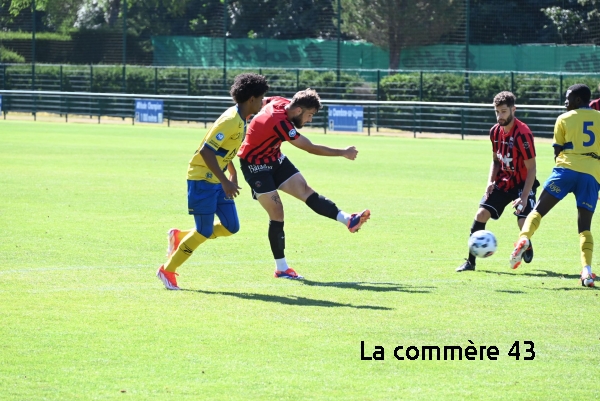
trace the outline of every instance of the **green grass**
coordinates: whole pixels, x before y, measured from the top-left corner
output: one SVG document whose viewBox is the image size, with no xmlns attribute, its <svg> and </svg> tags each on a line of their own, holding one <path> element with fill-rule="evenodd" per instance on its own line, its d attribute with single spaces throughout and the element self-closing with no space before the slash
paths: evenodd
<svg viewBox="0 0 600 401">
<path fill-rule="evenodd" d="M 272 279 L 274 267 L 267 238 L 268 216 L 250 196 L 246 183 L 237 202 L 242 228 L 235 236 L 205 243 L 178 272 L 182 292 L 169 292 L 153 275 L 164 259 L 167 229 L 192 227 L 194 221 L 187 213 L 185 173 L 188 161 L 203 135 L 203 129 L 0 121 L 0 387 L 0 400 L 107 400 L 118 399 L 161 400 L 330 400 L 451 399 L 558 400 L 599 398 L 595 383 L 600 359 L 597 289 L 581 288 L 575 203 L 571 195 L 545 218 L 534 238 L 535 261 L 512 272 L 507 259 L 517 235 L 516 219 L 509 213 L 486 226 L 499 238 L 498 254 L 479 262 L 476 272 L 454 273 L 465 257 L 468 232 L 485 184 L 491 156 L 489 142 L 311 134 L 312 141 L 333 146 L 357 145 L 358 160 L 316 157 L 284 144 L 284 151 L 301 170 L 311 186 L 349 212 L 371 208 L 372 218 L 359 233 L 350 235 L 340 224 L 317 215 L 285 194 L 287 259 L 308 280 L 301 282 Z M 498 346 L 498 360 L 399 361 L 392 356 L 395 346 L 470 346 L 469 339 L 478 347 Z M 539 180 L 547 178 L 553 163 L 550 143 L 537 143 Z M 361 361 L 361 340 L 370 356 L 376 345 L 385 347 L 385 360 Z M 524 341 L 535 342 L 535 360 L 523 360 Z M 507 355 L 514 341 L 521 341 L 521 360 Z"/>
</svg>

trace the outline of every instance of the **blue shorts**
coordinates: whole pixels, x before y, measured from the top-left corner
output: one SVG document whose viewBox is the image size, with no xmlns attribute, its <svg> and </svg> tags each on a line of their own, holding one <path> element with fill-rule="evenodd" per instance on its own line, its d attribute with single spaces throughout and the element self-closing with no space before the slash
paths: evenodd
<svg viewBox="0 0 600 401">
<path fill-rule="evenodd" d="M 235 205 L 234 200 L 227 198 L 220 183 L 216 184 L 201 180 L 188 180 L 188 212 L 192 215 L 206 215 L 210 214 L 214 215 L 220 207 L 230 205 Z"/>
<path fill-rule="evenodd" d="M 560 167 L 555 167 L 544 185 L 544 190 L 561 201 L 568 193 L 574 193 L 577 202 L 577 206 L 588 210 L 594 213 L 598 199 L 598 193 L 600 189 L 600 185 L 592 175 Z"/>
</svg>

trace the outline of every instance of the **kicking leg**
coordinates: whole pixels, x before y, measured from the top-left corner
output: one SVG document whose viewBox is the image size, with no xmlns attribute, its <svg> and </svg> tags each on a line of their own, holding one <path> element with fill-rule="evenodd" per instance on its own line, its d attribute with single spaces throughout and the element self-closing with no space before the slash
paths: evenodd
<svg viewBox="0 0 600 401">
<path fill-rule="evenodd" d="M 338 221 L 347 226 L 350 232 L 355 232 L 370 218 L 370 210 L 365 210 L 361 213 L 349 214 L 339 209 L 333 201 L 315 192 L 307 183 L 301 173 L 297 173 L 282 184 L 279 189 L 289 194 L 304 202 L 316 213 L 325 217 Z"/>
</svg>

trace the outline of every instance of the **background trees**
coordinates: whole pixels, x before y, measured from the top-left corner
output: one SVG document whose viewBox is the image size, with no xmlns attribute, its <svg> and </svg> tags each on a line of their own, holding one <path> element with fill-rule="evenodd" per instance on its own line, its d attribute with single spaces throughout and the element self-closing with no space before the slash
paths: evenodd
<svg viewBox="0 0 600 401">
<path fill-rule="evenodd" d="M 287 1 L 275 0 L 35 0 L 35 28 L 38 33 L 49 32 L 71 35 L 83 32 L 97 32 L 111 38 L 122 36 L 124 13 L 127 4 L 126 23 L 128 34 L 137 40 L 144 51 L 152 52 L 151 37 L 161 35 L 205 36 L 209 37 L 294 39 L 315 38 L 328 40 L 351 39 L 373 43 L 389 51 L 389 66 L 393 69 L 398 66 L 402 50 L 411 47 L 441 43 L 448 44 L 512 44 L 526 43 L 600 44 L 600 0 L 291 0 Z M 2 47 L 2 35 L 11 32 L 31 32 L 34 24 L 32 13 L 33 0 L 0 0 L 0 47 Z"/>
</svg>

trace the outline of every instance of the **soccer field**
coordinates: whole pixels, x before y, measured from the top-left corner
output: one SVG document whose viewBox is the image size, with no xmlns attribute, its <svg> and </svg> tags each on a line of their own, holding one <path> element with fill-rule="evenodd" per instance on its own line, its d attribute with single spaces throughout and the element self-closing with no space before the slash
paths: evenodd
<svg viewBox="0 0 600 401">
<path fill-rule="evenodd" d="M 599 289 L 581 287 L 575 201 L 571 194 L 551 212 L 533 238 L 536 253 L 532 263 L 511 271 L 508 259 L 519 230 L 508 209 L 503 217 L 486 225 L 498 237 L 498 253 L 478 263 L 476 272 L 454 273 L 465 257 L 468 232 L 485 186 L 491 158 L 491 144 L 485 140 L 425 139 L 309 134 L 311 141 L 337 147 L 356 145 L 360 153 L 355 161 L 309 155 L 285 143 L 283 149 L 314 189 L 349 213 L 369 208 L 373 217 L 357 234 L 350 234 L 341 224 L 314 214 L 307 206 L 283 193 L 286 216 L 286 258 L 305 281 L 276 280 L 267 236 L 268 218 L 243 181 L 237 202 L 242 230 L 236 235 L 204 243 L 178 271 L 181 291 L 166 291 L 154 272 L 165 261 L 166 233 L 170 227 L 191 228 L 194 220 L 187 213 L 185 176 L 188 162 L 204 134 L 205 129 L 10 121 L 0 121 L 0 337 L 0 400 L 422 400 L 427 399 L 586 400 L 600 397 L 596 384 L 600 360 Z M 538 178 L 543 183 L 554 165 L 550 141 L 537 142 Z"/>
</svg>

